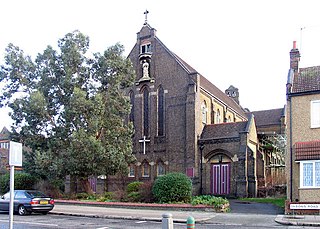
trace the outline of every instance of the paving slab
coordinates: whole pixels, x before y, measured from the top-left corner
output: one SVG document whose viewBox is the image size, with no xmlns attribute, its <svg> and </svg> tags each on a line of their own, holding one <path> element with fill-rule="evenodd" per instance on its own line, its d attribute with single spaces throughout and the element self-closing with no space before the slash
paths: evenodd
<svg viewBox="0 0 320 229">
<path fill-rule="evenodd" d="M 212 219 L 217 213 L 212 212 L 194 211 L 181 211 L 169 209 L 167 210 L 141 209 L 119 208 L 102 207 L 88 206 L 70 205 L 64 204 L 56 204 L 54 208 L 50 213 L 53 214 L 60 214 L 78 216 L 96 217 L 107 218 L 128 219 L 143 220 L 147 220 L 162 221 L 162 214 L 168 213 L 172 214 L 172 217 L 175 222 L 186 222 L 187 218 L 191 216 L 198 222 L 206 221 Z"/>
</svg>

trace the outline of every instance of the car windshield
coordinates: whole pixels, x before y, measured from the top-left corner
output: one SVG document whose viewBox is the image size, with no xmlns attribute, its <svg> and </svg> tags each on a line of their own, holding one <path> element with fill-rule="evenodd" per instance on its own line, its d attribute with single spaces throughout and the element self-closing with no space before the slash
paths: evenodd
<svg viewBox="0 0 320 229">
<path fill-rule="evenodd" d="M 48 196 L 43 193 L 39 191 L 26 191 L 26 193 L 27 193 L 32 197 L 45 197 Z"/>
</svg>

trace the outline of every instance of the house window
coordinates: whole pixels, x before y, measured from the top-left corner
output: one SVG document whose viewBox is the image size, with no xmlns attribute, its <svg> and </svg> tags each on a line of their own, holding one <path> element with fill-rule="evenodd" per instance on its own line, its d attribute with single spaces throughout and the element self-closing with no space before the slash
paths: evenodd
<svg viewBox="0 0 320 229">
<path fill-rule="evenodd" d="M 135 177 L 135 167 L 133 164 L 129 166 L 129 172 L 128 176 L 131 177 Z"/>
<path fill-rule="evenodd" d="M 311 101 L 311 128 L 319 128 L 320 126 L 320 100 L 315 100 L 317 101 Z"/>
<path fill-rule="evenodd" d="M 207 122 L 207 110 L 208 112 L 207 106 L 205 101 L 203 101 L 201 105 L 202 122 L 202 123 L 206 124 Z"/>
<path fill-rule="evenodd" d="M 5 149 L 9 149 L 9 142 L 1 142 L 0 144 L 0 148 Z"/>
<path fill-rule="evenodd" d="M 151 44 L 149 43 L 147 44 L 145 44 L 141 45 L 141 51 L 140 49 L 141 53 L 151 53 Z"/>
<path fill-rule="evenodd" d="M 147 88 L 144 88 L 143 93 L 143 135 L 145 136 L 149 136 L 149 92 Z"/>
<path fill-rule="evenodd" d="M 144 162 L 146 163 L 143 163 L 142 168 L 142 177 L 149 177 L 150 175 L 150 166 L 148 162 Z"/>
<path fill-rule="evenodd" d="M 163 136 L 164 134 L 164 91 L 162 87 L 160 86 L 158 90 L 158 122 L 158 136 Z"/>
<path fill-rule="evenodd" d="M 165 169 L 164 165 L 162 161 L 159 161 L 157 165 L 157 176 L 160 176 L 165 175 Z"/>
<path fill-rule="evenodd" d="M 320 188 L 320 161 L 304 161 L 300 162 L 300 187 L 303 188 Z"/>
</svg>

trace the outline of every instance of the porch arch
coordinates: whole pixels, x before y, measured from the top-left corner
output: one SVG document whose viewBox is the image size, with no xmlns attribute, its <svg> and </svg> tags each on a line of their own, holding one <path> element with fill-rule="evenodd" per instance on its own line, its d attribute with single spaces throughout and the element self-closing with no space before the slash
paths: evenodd
<svg viewBox="0 0 320 229">
<path fill-rule="evenodd" d="M 210 170 L 210 176 L 207 172 L 207 176 L 209 176 L 209 181 L 207 184 L 211 186 L 206 190 L 209 190 L 211 194 L 216 195 L 229 195 L 231 192 L 231 183 L 232 171 L 231 166 L 232 168 L 233 162 L 232 157 L 230 152 L 226 150 L 220 149 L 216 149 L 211 151 L 206 155 L 205 156 L 207 171 L 209 172 Z"/>
</svg>

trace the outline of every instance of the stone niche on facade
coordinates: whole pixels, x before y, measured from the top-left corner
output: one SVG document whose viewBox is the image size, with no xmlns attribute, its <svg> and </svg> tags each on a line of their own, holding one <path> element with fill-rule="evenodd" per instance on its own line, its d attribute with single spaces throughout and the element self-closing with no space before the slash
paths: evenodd
<svg viewBox="0 0 320 229">
<path fill-rule="evenodd" d="M 141 77 L 136 84 L 138 85 L 143 82 L 149 82 L 153 83 L 154 82 L 154 78 L 151 77 L 151 73 L 150 69 L 151 63 L 151 56 L 152 56 L 151 52 L 144 52 L 146 53 L 141 53 L 139 56 L 139 60 L 141 68 Z"/>
</svg>

